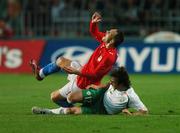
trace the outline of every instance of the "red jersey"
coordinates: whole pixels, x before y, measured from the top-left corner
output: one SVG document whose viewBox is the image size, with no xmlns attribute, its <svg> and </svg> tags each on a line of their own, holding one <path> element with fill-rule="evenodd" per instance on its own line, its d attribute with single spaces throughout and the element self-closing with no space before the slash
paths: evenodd
<svg viewBox="0 0 180 133">
<path fill-rule="evenodd" d="M 81 71 L 82 75 L 77 77 L 77 86 L 82 89 L 85 89 L 88 85 L 93 84 L 97 85 L 100 84 L 101 79 L 110 71 L 112 67 L 115 63 L 117 58 L 117 52 L 116 48 L 108 48 L 108 50 L 105 46 L 105 44 L 102 40 L 102 39 L 105 35 L 105 33 L 99 31 L 98 28 L 97 24 L 95 23 L 90 22 L 90 32 L 95 39 L 99 42 L 100 42 L 100 44 L 95 50 L 91 56 L 88 62 L 82 67 Z"/>
</svg>

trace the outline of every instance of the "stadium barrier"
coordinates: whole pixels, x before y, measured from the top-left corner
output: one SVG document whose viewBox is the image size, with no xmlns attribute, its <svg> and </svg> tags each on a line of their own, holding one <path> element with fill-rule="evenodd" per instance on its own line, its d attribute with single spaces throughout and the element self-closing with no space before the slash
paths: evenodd
<svg viewBox="0 0 180 133">
<path fill-rule="evenodd" d="M 97 41 L 87 40 L 74 40 L 47 40 L 46 42 L 41 40 L 29 41 L 0 41 L 0 72 L 30 72 L 29 66 L 27 66 L 29 59 L 33 58 L 37 59 L 42 67 L 47 64 L 56 60 L 59 56 L 63 56 L 69 58 L 73 60 L 78 60 L 82 64 L 86 63 L 93 51 L 98 45 Z M 121 66 L 125 66 L 129 73 L 180 73 L 180 43 L 155 43 L 133 42 L 126 42 L 118 49 L 119 57 L 117 60 L 116 65 Z M 14 50 L 14 52 L 11 51 Z"/>
</svg>

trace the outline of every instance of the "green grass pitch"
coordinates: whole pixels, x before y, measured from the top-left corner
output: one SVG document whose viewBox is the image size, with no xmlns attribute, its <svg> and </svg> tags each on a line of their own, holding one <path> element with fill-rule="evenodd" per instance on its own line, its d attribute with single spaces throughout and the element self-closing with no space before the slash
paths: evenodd
<svg viewBox="0 0 180 133">
<path fill-rule="evenodd" d="M 1 74 L 0 77 L 0 133 L 172 133 L 180 133 L 180 75 L 130 75 L 133 86 L 136 91 L 146 105 L 149 109 L 150 113 L 148 116 L 134 116 L 134 117 L 119 115 L 82 115 L 76 116 L 70 115 L 66 116 L 58 115 L 33 115 L 31 112 L 31 107 L 35 105 L 43 107 L 57 107 L 50 99 L 50 93 L 55 90 L 63 86 L 66 82 L 66 75 L 55 75 L 47 77 L 44 81 L 40 82 L 36 81 L 33 76 L 29 75 L 21 75 Z M 104 82 L 109 79 L 105 78 Z"/>
</svg>

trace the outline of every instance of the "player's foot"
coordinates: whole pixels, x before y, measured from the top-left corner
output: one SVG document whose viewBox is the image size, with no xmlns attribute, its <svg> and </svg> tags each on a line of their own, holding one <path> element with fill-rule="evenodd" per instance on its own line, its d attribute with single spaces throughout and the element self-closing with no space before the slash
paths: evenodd
<svg viewBox="0 0 180 133">
<path fill-rule="evenodd" d="M 34 106 L 36 107 L 32 107 L 32 113 L 35 114 L 54 114 L 48 109 L 38 107 Z"/>
<path fill-rule="evenodd" d="M 40 68 L 37 64 L 35 60 L 33 59 L 31 59 L 29 63 L 31 67 L 32 71 L 36 77 L 36 79 L 40 81 L 44 79 L 42 78 L 41 78 L 39 74 Z"/>
</svg>

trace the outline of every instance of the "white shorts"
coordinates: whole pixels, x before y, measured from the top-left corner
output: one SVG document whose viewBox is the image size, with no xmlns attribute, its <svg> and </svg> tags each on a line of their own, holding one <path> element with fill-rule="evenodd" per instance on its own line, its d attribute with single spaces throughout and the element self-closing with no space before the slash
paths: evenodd
<svg viewBox="0 0 180 133">
<path fill-rule="evenodd" d="M 81 90 L 77 85 L 77 81 L 76 83 L 77 77 L 76 79 L 77 75 L 73 74 L 68 74 L 68 77 L 67 78 L 69 81 L 65 86 L 60 89 L 59 90 L 60 95 L 66 98 L 67 98 L 67 95 L 72 92 L 76 91 Z M 82 66 L 80 64 L 78 61 L 72 61 L 71 63 L 71 67 L 75 68 L 76 69 L 80 70 Z"/>
</svg>

